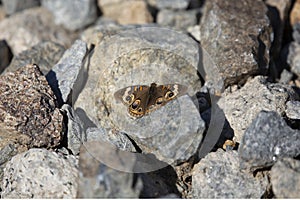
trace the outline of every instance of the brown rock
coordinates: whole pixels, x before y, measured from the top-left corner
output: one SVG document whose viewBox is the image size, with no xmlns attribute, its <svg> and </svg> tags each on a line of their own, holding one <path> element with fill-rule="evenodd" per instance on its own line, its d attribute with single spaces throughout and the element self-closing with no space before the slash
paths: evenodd
<svg viewBox="0 0 300 200">
<path fill-rule="evenodd" d="M 28 49 L 42 41 L 46 41 L 49 40 L 63 45 L 64 46 L 69 46 L 72 42 L 72 37 L 62 28 L 54 24 L 53 18 L 50 12 L 44 8 L 39 7 L 26 10 L 11 16 L 0 21 L 0 39 L 5 39 L 9 45 L 12 49 L 12 52 L 16 55 L 23 51 Z"/>
<path fill-rule="evenodd" d="M 104 16 L 109 17 L 115 20 L 121 24 L 142 24 L 149 23 L 153 22 L 153 19 L 150 13 L 147 8 L 147 4 L 142 0 L 129 0 L 125 1 L 121 0 L 98 0 L 98 5 L 101 9 L 103 13 Z"/>
<path fill-rule="evenodd" d="M 290 22 L 292 26 L 296 24 L 296 23 L 300 23 L 300 0 L 296 0 L 296 2 L 295 2 L 290 15 Z"/>
<path fill-rule="evenodd" d="M 52 91 L 45 78 L 42 74 L 38 66 L 34 64 L 28 65 L 21 68 L 14 73 L 8 73 L 4 76 L 0 76 L 0 122 L 4 124 L 4 128 L 16 130 L 19 134 L 19 138 L 18 139 L 19 143 L 26 145 L 29 147 L 53 147 L 59 145 L 62 136 L 63 124 L 63 117 L 56 105 L 57 105 L 57 101 Z"/>
<path fill-rule="evenodd" d="M 202 47 L 207 51 L 218 68 L 218 75 L 208 67 L 206 69 L 207 79 L 214 79 L 215 76 L 221 76 L 224 80 L 226 86 L 238 83 L 243 83 L 250 76 L 254 74 L 264 73 L 267 70 L 269 61 L 269 49 L 271 45 L 271 26 L 267 14 L 268 10 L 263 1 L 259 0 L 255 1 L 249 0 L 242 1 L 230 0 L 225 1 L 221 0 L 212 0 L 205 3 L 200 25 L 200 39 Z"/>
</svg>

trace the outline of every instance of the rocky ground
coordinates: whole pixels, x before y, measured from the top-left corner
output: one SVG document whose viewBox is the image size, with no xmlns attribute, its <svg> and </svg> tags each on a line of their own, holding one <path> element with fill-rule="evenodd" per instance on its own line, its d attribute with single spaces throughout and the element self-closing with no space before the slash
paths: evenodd
<svg viewBox="0 0 300 200">
<path fill-rule="evenodd" d="M 208 0 L 64 0 L 0 0 L 0 198 L 166 198 L 300 198 L 300 0 L 294 0 Z M 157 110 L 141 118 L 135 119 L 129 116 L 127 108 L 114 97 L 115 92 L 125 87 L 135 85 L 149 85 L 153 82 L 160 84 L 181 84 L 188 88 L 186 93 Z"/>
</svg>

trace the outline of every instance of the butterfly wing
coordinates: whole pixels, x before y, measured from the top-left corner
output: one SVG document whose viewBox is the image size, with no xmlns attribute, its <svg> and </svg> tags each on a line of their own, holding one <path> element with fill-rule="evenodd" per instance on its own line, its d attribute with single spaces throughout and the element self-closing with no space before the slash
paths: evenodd
<svg viewBox="0 0 300 200">
<path fill-rule="evenodd" d="M 170 101 L 180 96 L 184 95 L 187 91 L 187 87 L 183 85 L 177 84 L 169 84 L 165 85 L 160 85 L 156 87 L 156 88 L 152 90 L 150 89 L 150 96 L 147 107 L 146 114 L 155 110 L 163 106 Z"/>
</svg>

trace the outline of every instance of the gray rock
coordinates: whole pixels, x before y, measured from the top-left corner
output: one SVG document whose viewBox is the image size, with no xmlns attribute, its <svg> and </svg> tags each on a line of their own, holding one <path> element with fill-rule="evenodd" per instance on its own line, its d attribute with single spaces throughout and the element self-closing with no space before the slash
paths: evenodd
<svg viewBox="0 0 300 200">
<path fill-rule="evenodd" d="M 1 185 L 2 190 L 1 194 L 2 198 L 76 198 L 78 171 L 71 160 L 71 158 L 66 159 L 53 152 L 43 149 L 31 149 L 28 151 L 14 156 L 6 165 L 4 172 L 4 177 Z"/>
<path fill-rule="evenodd" d="M 11 129 L 15 130 L 19 133 L 18 142 L 29 147 L 54 147 L 60 144 L 60 142 L 63 137 L 63 116 L 57 107 L 57 100 L 48 83 L 40 71 L 38 66 L 33 64 L 34 65 L 27 65 L 12 73 L 8 73 L 4 76 L 0 76 L 0 121 L 3 128 Z"/>
<path fill-rule="evenodd" d="M 293 27 L 293 37 L 294 41 L 298 43 L 299 45 L 300 43 L 300 23 L 296 23 Z"/>
<path fill-rule="evenodd" d="M 117 125 L 130 136 L 144 153 L 152 153 L 160 160 L 172 164 L 183 161 L 188 160 L 191 156 L 195 154 L 202 139 L 205 128 L 205 123 L 201 118 L 198 110 L 196 109 L 194 104 L 188 96 L 183 96 L 159 109 L 149 115 L 139 119 L 133 120 L 127 115 L 127 111 L 125 108 L 123 113 L 112 116 Z"/>
<path fill-rule="evenodd" d="M 281 74 L 280 77 L 280 78 L 279 82 L 284 84 L 288 84 L 292 79 L 293 75 L 294 74 L 288 71 L 289 70 L 284 69 Z"/>
<path fill-rule="evenodd" d="M 67 148 L 70 149 L 74 156 L 75 155 L 79 154 L 79 153 L 82 142 L 85 140 L 85 132 L 83 123 L 72 107 L 67 104 L 64 104 L 61 109 L 65 111 L 67 116 L 68 121 L 67 124 Z"/>
<path fill-rule="evenodd" d="M 299 198 L 300 194 L 300 171 L 299 173 L 300 165 L 300 161 L 290 158 L 284 158 L 279 160 L 274 164 L 274 165 L 271 170 L 271 179 L 272 189 L 277 199 L 278 198 Z"/>
<path fill-rule="evenodd" d="M 54 16 L 56 24 L 61 25 L 72 31 L 80 29 L 92 23 L 96 20 L 97 16 L 97 6 L 95 1 L 93 0 L 75 0 L 77 1 L 69 0 L 62 1 L 58 0 L 42 0 L 41 2 L 44 7 L 51 11 Z"/>
<path fill-rule="evenodd" d="M 150 5 L 159 9 L 159 10 L 162 9 L 186 9 L 188 6 L 191 0 L 147 0 Z"/>
<path fill-rule="evenodd" d="M 76 81 L 79 81 L 80 78 L 82 78 L 82 68 L 84 59 L 87 52 L 87 48 L 86 43 L 80 40 L 76 40 L 72 46 L 65 52 L 63 56 L 60 60 L 47 75 L 47 79 L 49 83 L 56 95 L 56 96 L 61 97 L 62 102 L 65 103 L 69 101 L 67 100 L 72 100 L 72 90 L 76 90 L 77 84 L 76 86 Z"/>
<path fill-rule="evenodd" d="M 41 5 L 39 0 L 21 0 L 23 1 L 15 0 L 2 0 L 2 3 L 7 14 L 10 15 L 16 12 L 22 11 L 22 10 L 37 6 Z"/>
<path fill-rule="evenodd" d="M 116 131 L 117 130 L 113 130 L 98 128 L 88 128 L 86 131 L 87 142 L 88 141 L 96 141 L 103 140 L 112 144 L 119 149 L 123 151 L 133 152 L 137 152 L 136 148 L 125 133 Z"/>
<path fill-rule="evenodd" d="M 33 64 L 31 63 L 37 64 L 40 68 L 44 75 L 46 75 L 59 60 L 62 56 L 65 50 L 65 49 L 62 45 L 49 41 L 45 41 L 47 42 L 41 42 L 35 45 L 31 48 L 20 53 L 13 58 L 9 66 L 4 72 L 4 73 L 8 72 L 12 72 L 28 64 Z"/>
<path fill-rule="evenodd" d="M 285 103 L 289 100 L 295 100 L 299 98 L 298 96 L 290 86 L 277 83 L 271 83 L 267 82 L 266 77 L 258 76 L 249 81 L 240 89 L 236 91 L 232 92 L 226 91 L 222 96 L 218 104 L 223 110 L 227 119 L 234 131 L 235 136 L 237 142 L 240 142 L 242 138 L 245 131 L 255 118 L 261 110 L 271 111 L 275 111 L 281 115 L 283 115 L 285 111 Z"/>
<path fill-rule="evenodd" d="M 289 47 L 289 51 L 287 63 L 291 66 L 291 71 L 298 75 L 299 77 L 300 75 L 300 43 L 294 42 L 292 42 Z"/>
<path fill-rule="evenodd" d="M 238 153 L 235 151 L 230 151 L 226 152 L 220 149 L 216 152 L 212 152 L 210 153 L 198 163 L 194 166 L 192 174 L 192 198 L 197 198 L 261 198 L 265 192 L 268 182 L 266 177 L 260 179 L 254 178 L 252 174 L 249 174 L 240 170 L 239 165 Z"/>
<path fill-rule="evenodd" d="M 189 26 L 193 26 L 196 25 L 197 21 L 197 17 L 196 16 L 197 12 L 196 10 L 182 11 L 176 11 L 164 9 L 162 10 L 160 10 L 157 16 L 157 23 L 163 26 L 173 27 L 173 28 L 181 30 L 186 30 Z"/>
<path fill-rule="evenodd" d="M 261 111 L 253 121 L 246 131 L 242 140 L 239 148 L 240 164 L 241 168 L 246 168 L 251 170 L 255 170 L 261 168 L 265 168 L 271 166 L 275 163 L 277 159 L 285 157 L 295 157 L 300 155 L 300 131 L 291 129 L 281 117 L 276 112 L 272 111 L 271 112 Z"/>
<path fill-rule="evenodd" d="M 158 110 L 153 116 L 143 117 L 144 119 L 134 121 L 129 119 L 127 112 L 127 108 L 123 105 L 118 103 L 114 97 L 114 93 L 119 89 L 132 85 L 149 84 L 155 81 L 157 84 L 178 83 L 188 86 L 188 92 L 193 95 L 200 89 L 201 85 L 197 72 L 197 68 L 199 60 L 199 47 L 197 43 L 185 35 L 168 29 L 160 28 L 156 26 L 131 26 L 108 37 L 101 38 L 101 44 L 96 46 L 91 58 L 89 68 L 87 81 L 74 106 L 85 110 L 87 115 L 97 127 L 102 127 L 106 129 L 115 129 L 132 136 L 139 134 L 147 134 L 150 129 L 158 130 L 157 123 L 161 126 L 168 127 L 168 125 L 160 124 L 159 119 L 163 120 L 171 126 L 160 131 L 160 135 L 168 135 L 171 128 L 178 128 L 179 124 L 173 126 L 172 124 L 180 120 L 180 114 L 188 115 L 182 111 L 187 109 L 191 114 L 185 119 L 181 119 L 185 122 L 184 132 L 180 132 L 180 137 L 189 133 L 198 138 L 193 141 L 192 148 L 194 148 L 200 136 L 202 138 L 203 123 L 196 108 L 188 97 L 184 97 L 181 101 L 185 100 L 187 103 L 182 104 L 181 111 L 175 115 L 175 112 L 179 104 L 174 102 L 164 106 L 165 113 L 161 116 L 162 112 Z M 177 153 L 183 151 L 178 148 L 173 154 L 171 159 L 181 159 Z M 187 158 L 196 149 L 191 150 L 183 157 Z M 191 119 L 196 122 L 194 125 L 186 120 Z M 133 132 L 129 132 L 135 128 L 138 128 Z M 172 130 L 173 135 L 177 130 Z M 151 125 L 146 125 L 152 121 Z M 126 130 L 129 126 L 131 130 Z M 143 130 L 146 126 L 148 130 Z M 152 141 L 151 145 L 156 145 Z M 130 127 L 128 123 L 128 122 L 133 126 Z M 150 151 L 143 148 L 146 152 Z M 192 139 L 186 142 L 191 142 Z"/>
<path fill-rule="evenodd" d="M 298 101 L 288 101 L 286 104 L 286 110 L 285 112 L 287 117 L 291 119 L 298 119 L 299 121 L 300 117 L 300 102 Z"/>
<path fill-rule="evenodd" d="M 269 61 L 269 51 L 271 44 L 271 26 L 267 15 L 268 9 L 262 0 L 256 1 L 249 0 L 243 1 L 237 1 L 233 0 L 225 1 L 213 0 L 211 1 L 205 1 L 203 13 L 200 25 L 200 39 L 202 47 L 207 51 L 218 68 L 218 72 L 211 71 L 209 67 L 205 68 L 207 75 L 207 80 L 214 80 L 215 75 L 216 76 L 222 77 L 226 86 L 238 83 L 242 83 L 250 76 L 254 74 L 266 72 Z"/>
<path fill-rule="evenodd" d="M 80 172 L 79 175 L 78 198 L 138 198 L 141 190 L 142 190 L 142 183 L 140 179 L 141 178 L 135 179 L 133 173 L 127 173 L 121 170 L 117 170 L 109 165 L 107 163 L 103 164 L 103 160 L 97 158 L 97 156 L 94 156 L 97 151 L 99 155 L 99 143 L 95 142 L 88 142 L 81 148 L 80 153 L 79 168 Z M 119 166 L 124 164 L 119 159 L 115 159 L 121 156 L 116 149 L 107 148 L 103 148 L 101 153 L 103 153 L 109 159 L 114 163 L 113 166 Z M 133 167 L 134 161 L 130 166 L 126 167 L 127 169 Z M 124 161 L 128 158 L 124 157 Z M 85 147 L 89 147 L 88 149 Z"/>
<path fill-rule="evenodd" d="M 54 25 L 53 18 L 50 12 L 44 8 L 40 7 L 36 8 L 31 8 L 15 14 L 11 16 L 0 21 L 0 38 L 5 39 L 11 48 L 14 55 L 17 55 L 23 51 L 29 49 L 42 41 L 50 41 L 58 43 L 64 46 L 70 46 L 76 34 L 71 34 L 69 33 L 61 27 Z"/>
<path fill-rule="evenodd" d="M 0 75 L 10 63 L 13 56 L 11 51 L 10 48 L 5 40 L 0 40 Z"/>
</svg>

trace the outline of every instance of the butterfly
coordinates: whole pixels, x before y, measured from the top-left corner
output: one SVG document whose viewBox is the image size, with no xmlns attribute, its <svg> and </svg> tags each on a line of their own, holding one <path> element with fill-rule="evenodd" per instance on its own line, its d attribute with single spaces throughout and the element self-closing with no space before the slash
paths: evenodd
<svg viewBox="0 0 300 200">
<path fill-rule="evenodd" d="M 129 86 L 119 90 L 115 92 L 114 96 L 116 100 L 122 101 L 128 107 L 128 111 L 130 115 L 136 118 L 139 118 L 163 106 L 169 102 L 177 97 L 184 95 L 187 91 L 187 87 L 183 85 L 177 84 L 158 85 L 155 83 L 153 83 L 149 86 L 145 85 L 141 85 Z"/>
</svg>

